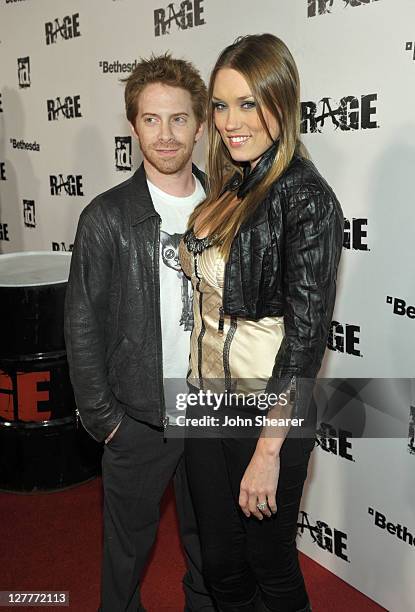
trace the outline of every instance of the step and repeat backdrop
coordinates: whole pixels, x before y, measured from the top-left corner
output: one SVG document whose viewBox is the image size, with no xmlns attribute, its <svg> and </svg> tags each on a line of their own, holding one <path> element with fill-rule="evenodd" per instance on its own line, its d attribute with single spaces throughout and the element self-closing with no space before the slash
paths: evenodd
<svg viewBox="0 0 415 612">
<path fill-rule="evenodd" d="M 186 0 L 179 2 L 149 0 L 0 0 L 0 253 L 19 251 L 71 251 L 80 212 L 95 195 L 128 178 L 142 160 L 124 115 L 122 78 L 128 75 L 140 58 L 167 51 L 193 61 L 206 79 L 219 51 L 241 34 L 271 32 L 284 39 L 296 59 L 302 82 L 302 135 L 313 160 L 337 193 L 345 215 L 344 248 L 338 281 L 338 296 L 319 386 L 315 394 L 319 409 L 318 443 L 313 456 L 298 525 L 298 545 L 302 551 L 389 610 L 403 612 L 415 608 L 415 440 L 415 389 L 412 381 L 415 370 L 414 176 L 415 160 L 414 80 L 415 76 L 415 2 L 411 0 L 249 0 Z M 195 162 L 204 167 L 204 143 L 195 149 Z"/>
</svg>

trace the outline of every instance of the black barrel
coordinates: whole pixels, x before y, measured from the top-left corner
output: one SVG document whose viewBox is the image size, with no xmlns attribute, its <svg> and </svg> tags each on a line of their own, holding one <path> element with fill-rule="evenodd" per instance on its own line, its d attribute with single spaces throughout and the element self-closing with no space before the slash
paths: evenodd
<svg viewBox="0 0 415 612">
<path fill-rule="evenodd" d="M 64 300 L 70 264 L 71 253 L 42 251 L 15 253 L 0 255 L 0 318 L 2 325 L 0 340 L 0 489 L 12 491 L 29 492 L 57 490 L 91 479 L 99 473 L 103 446 L 94 441 L 77 422 L 75 411 L 76 406 L 69 376 L 63 330 Z"/>
</svg>

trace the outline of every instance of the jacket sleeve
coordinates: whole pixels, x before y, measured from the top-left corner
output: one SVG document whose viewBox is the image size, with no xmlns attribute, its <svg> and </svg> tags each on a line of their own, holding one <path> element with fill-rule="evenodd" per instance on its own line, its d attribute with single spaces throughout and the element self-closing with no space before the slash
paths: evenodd
<svg viewBox="0 0 415 612">
<path fill-rule="evenodd" d="M 105 238 L 103 229 L 98 228 L 89 214 L 84 210 L 79 221 L 72 254 L 70 271 L 65 300 L 64 329 L 69 370 L 77 407 L 77 412 L 83 425 L 90 435 L 100 442 L 104 440 L 121 420 L 125 411 L 112 394 L 107 378 L 105 338 L 105 318 L 108 312 L 108 298 L 111 287 L 112 257 L 110 240 Z"/>
<path fill-rule="evenodd" d="M 342 250 L 344 218 L 341 208 L 333 192 L 303 189 L 290 199 L 286 216 L 283 264 L 284 322 L 285 334 L 276 357 L 271 378 L 268 383 L 267 391 L 278 394 L 287 393 L 289 401 L 293 403 L 293 416 L 307 418 L 308 408 L 316 376 L 320 368 L 326 347 L 329 329 L 335 303 L 337 270 Z"/>
</svg>

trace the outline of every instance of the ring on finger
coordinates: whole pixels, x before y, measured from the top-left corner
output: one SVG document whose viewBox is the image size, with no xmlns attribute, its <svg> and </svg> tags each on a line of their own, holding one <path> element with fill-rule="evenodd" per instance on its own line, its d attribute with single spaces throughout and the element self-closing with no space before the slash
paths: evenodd
<svg viewBox="0 0 415 612">
<path fill-rule="evenodd" d="M 268 506 L 267 502 L 259 502 L 261 503 L 257 503 L 256 507 L 261 511 L 267 510 Z"/>
</svg>

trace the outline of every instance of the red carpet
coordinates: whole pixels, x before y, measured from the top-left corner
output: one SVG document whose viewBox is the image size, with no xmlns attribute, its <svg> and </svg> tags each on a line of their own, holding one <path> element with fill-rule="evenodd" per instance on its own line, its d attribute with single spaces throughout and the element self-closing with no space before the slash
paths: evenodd
<svg viewBox="0 0 415 612">
<path fill-rule="evenodd" d="M 0 545 L 0 590 L 52 591 L 63 590 L 70 592 L 70 607 L 60 609 L 78 612 L 96 612 L 99 602 L 99 587 L 101 544 L 101 513 L 102 499 L 100 478 L 69 490 L 57 493 L 33 495 L 18 495 L 0 492 L 0 518 L 2 527 Z M 184 568 L 184 563 L 179 542 L 174 504 L 171 489 L 166 495 L 158 539 L 143 585 L 143 602 L 149 612 L 179 612 L 183 610 L 184 600 L 180 583 Z M 301 561 L 314 612 L 341 612 L 380 611 L 384 609 L 302 554 Z M 19 606 L 19 610 L 35 610 L 40 608 Z"/>
</svg>

